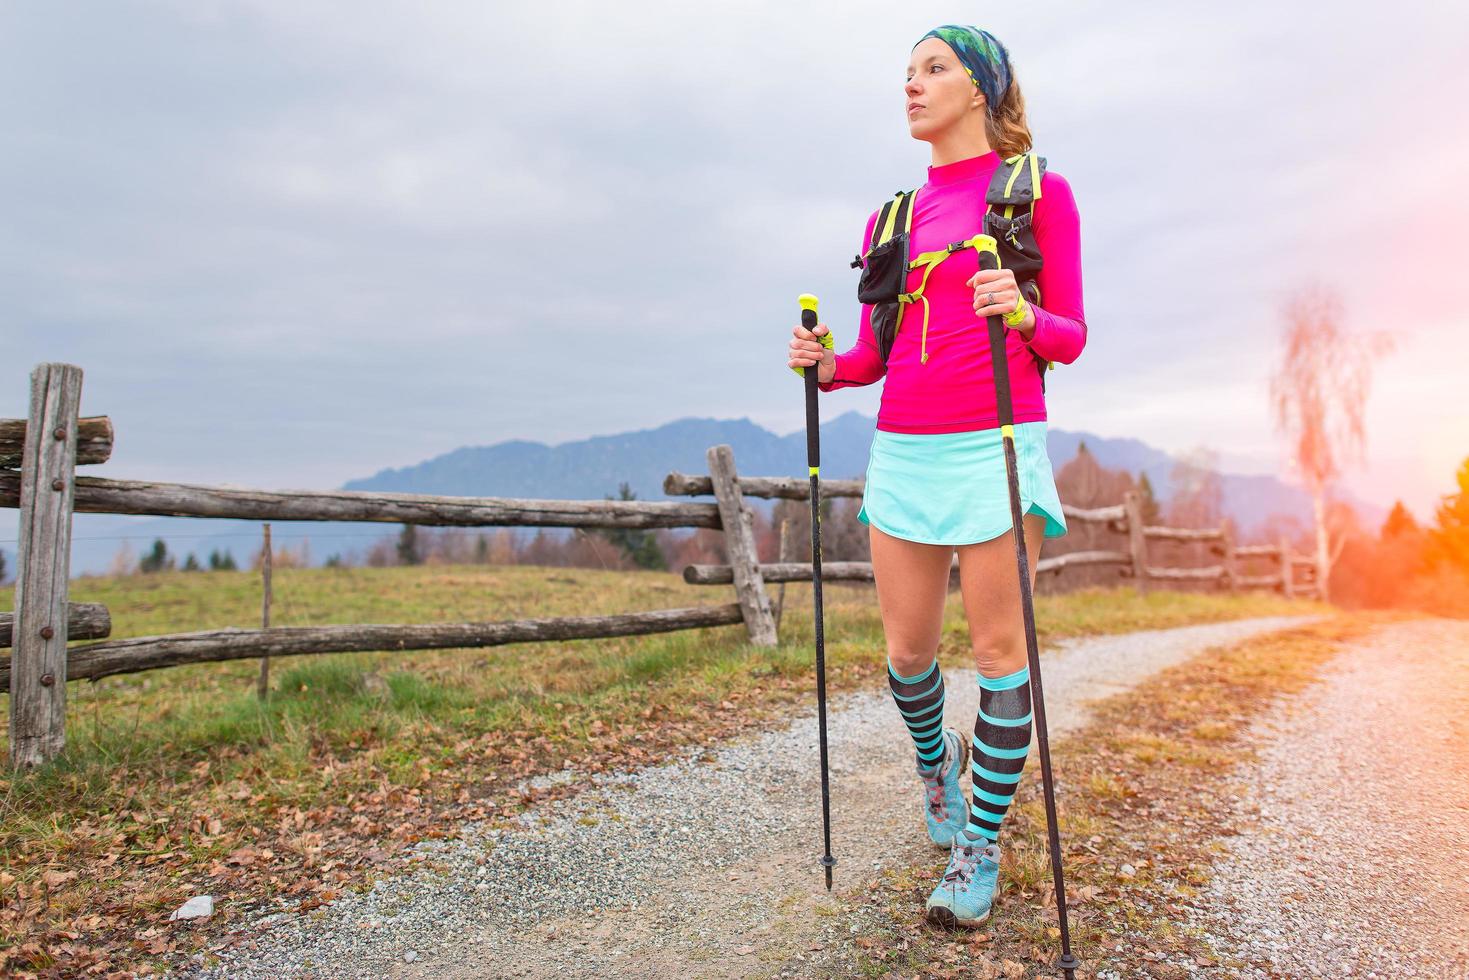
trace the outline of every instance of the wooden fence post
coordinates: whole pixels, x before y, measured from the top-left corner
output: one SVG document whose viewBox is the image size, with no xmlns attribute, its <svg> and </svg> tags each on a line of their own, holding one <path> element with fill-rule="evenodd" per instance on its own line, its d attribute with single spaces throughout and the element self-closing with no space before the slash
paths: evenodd
<svg viewBox="0 0 1469 980">
<path fill-rule="evenodd" d="M 67 668 L 69 562 L 77 435 L 82 369 L 76 365 L 43 362 L 33 369 L 19 493 L 19 536 L 10 683 L 10 760 L 13 767 L 30 767 L 53 760 L 64 748 Z"/>
<path fill-rule="evenodd" d="M 709 448 L 706 454 L 723 527 L 725 543 L 739 602 L 751 643 L 757 646 L 776 646 L 778 641 L 776 627 L 760 570 L 753 526 L 753 515 L 744 504 L 735 468 L 731 446 L 723 444 Z"/>
<path fill-rule="evenodd" d="M 1287 599 L 1294 598 L 1294 585 L 1292 561 L 1292 556 L 1288 539 L 1283 534 L 1279 539 L 1279 557 L 1282 595 Z"/>
<path fill-rule="evenodd" d="M 787 517 L 782 519 L 780 523 L 779 545 L 777 559 L 777 563 L 786 563 L 794 560 L 794 556 L 790 553 L 794 550 L 791 545 L 791 536 L 789 532 L 791 520 Z M 777 587 L 777 595 L 773 605 L 773 616 L 778 633 L 783 614 L 786 589 L 786 582 L 782 581 Z"/>
<path fill-rule="evenodd" d="M 262 606 L 262 628 L 269 628 L 272 602 L 272 557 L 271 530 L 269 522 L 264 522 L 263 527 L 262 566 L 263 585 Z M 261 701 L 267 700 L 269 692 L 269 665 L 270 659 L 268 655 L 261 657 L 257 686 L 257 698 Z"/>
<path fill-rule="evenodd" d="M 1237 581 L 1238 575 L 1236 565 L 1235 544 L 1232 526 L 1227 520 L 1221 523 L 1222 557 L 1222 566 L 1224 570 L 1224 585 L 1232 593 L 1237 592 Z"/>
<path fill-rule="evenodd" d="M 1147 569 L 1147 551 L 1140 496 L 1136 490 L 1129 490 L 1124 495 L 1124 507 L 1133 573 L 1139 594 L 1148 592 Z"/>
</svg>

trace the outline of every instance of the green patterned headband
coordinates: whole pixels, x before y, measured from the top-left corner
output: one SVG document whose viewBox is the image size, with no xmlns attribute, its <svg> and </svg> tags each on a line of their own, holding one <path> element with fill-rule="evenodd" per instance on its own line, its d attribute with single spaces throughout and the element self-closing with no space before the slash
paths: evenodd
<svg viewBox="0 0 1469 980">
<path fill-rule="evenodd" d="M 1011 80 L 1011 71 L 1007 49 L 987 31 L 971 26 L 949 24 L 935 28 L 920 38 L 920 42 L 929 37 L 937 37 L 952 48 L 976 85 L 986 96 L 988 113 L 993 114 L 1000 104 Z"/>
</svg>

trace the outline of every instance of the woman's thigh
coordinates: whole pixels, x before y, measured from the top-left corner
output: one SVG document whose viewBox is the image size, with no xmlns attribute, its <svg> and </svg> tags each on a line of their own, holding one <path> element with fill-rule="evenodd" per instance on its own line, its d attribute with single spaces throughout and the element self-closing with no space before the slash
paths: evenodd
<svg viewBox="0 0 1469 980">
<path fill-rule="evenodd" d="M 996 538 L 974 544 L 958 546 L 962 596 L 977 668 L 987 676 L 1000 676 L 1017 671 L 1027 663 L 1027 657 L 1013 529 Z M 1045 517 L 1039 514 L 1025 514 L 1023 520 L 1032 592 L 1045 528 Z"/>
<path fill-rule="evenodd" d="M 869 524 L 872 561 L 888 654 L 897 673 L 911 675 L 924 671 L 933 660 L 939 645 L 945 604 L 954 550 L 952 546 L 924 544 L 889 535 Z"/>
</svg>

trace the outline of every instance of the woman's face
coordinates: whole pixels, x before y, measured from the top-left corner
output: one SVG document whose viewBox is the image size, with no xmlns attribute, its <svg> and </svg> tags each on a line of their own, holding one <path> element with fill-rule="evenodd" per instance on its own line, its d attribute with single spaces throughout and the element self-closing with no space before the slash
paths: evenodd
<svg viewBox="0 0 1469 980">
<path fill-rule="evenodd" d="M 982 106 L 985 100 L 950 46 L 938 37 L 928 37 L 913 49 L 904 89 L 906 113 L 911 135 L 916 139 L 927 140 L 957 123 L 975 107 L 976 102 Z"/>
</svg>

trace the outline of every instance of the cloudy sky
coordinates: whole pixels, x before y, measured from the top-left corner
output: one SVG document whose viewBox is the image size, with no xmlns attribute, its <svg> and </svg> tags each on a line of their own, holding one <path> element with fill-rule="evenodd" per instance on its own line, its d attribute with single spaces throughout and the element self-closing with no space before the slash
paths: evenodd
<svg viewBox="0 0 1469 980">
<path fill-rule="evenodd" d="M 1051 425 L 1138 438 L 1173 452 L 1212 448 L 1229 470 L 1279 472 L 1282 447 L 1269 422 L 1265 384 L 1279 352 L 1280 302 L 1294 287 L 1317 281 L 1340 292 L 1352 329 L 1391 329 L 1399 349 L 1379 363 L 1370 402 L 1367 460 L 1347 478 L 1352 491 L 1383 505 L 1400 496 L 1424 518 L 1469 450 L 1468 193 L 1469 24 L 1453 3 L 1214 4 L 690 3 L 320 3 L 309 0 L 77 4 L 15 1 L 0 12 L 0 370 L 0 416 L 24 416 L 30 367 L 54 359 L 84 367 L 83 414 L 110 414 L 119 432 L 109 476 L 319 489 L 456 448 L 520 437 L 553 443 L 695 416 L 748 418 L 784 434 L 804 425 L 802 390 L 784 360 L 798 293 L 817 292 L 841 350 L 853 343 L 858 313 L 851 259 L 868 213 L 894 190 L 923 183 L 931 148 L 908 137 L 901 84 L 911 45 L 931 26 L 954 21 L 985 25 L 1010 46 L 1039 150 L 1072 184 L 1082 216 L 1088 348 L 1049 376 Z M 823 412 L 877 411 L 880 385 L 823 395 Z"/>
</svg>

